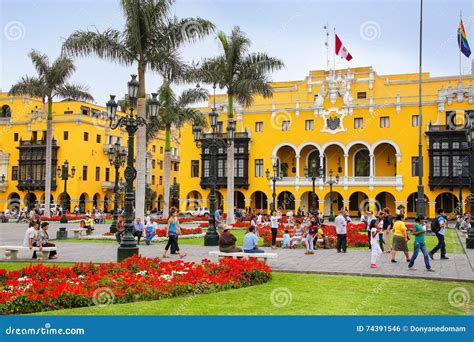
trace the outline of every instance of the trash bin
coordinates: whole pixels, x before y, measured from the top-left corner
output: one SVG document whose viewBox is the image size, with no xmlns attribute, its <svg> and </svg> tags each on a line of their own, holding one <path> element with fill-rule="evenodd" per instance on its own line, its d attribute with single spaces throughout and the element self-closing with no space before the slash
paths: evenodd
<svg viewBox="0 0 474 342">
<path fill-rule="evenodd" d="M 60 240 L 67 239 L 67 234 L 66 227 L 60 227 L 58 232 L 57 230 L 57 240 Z"/>
</svg>

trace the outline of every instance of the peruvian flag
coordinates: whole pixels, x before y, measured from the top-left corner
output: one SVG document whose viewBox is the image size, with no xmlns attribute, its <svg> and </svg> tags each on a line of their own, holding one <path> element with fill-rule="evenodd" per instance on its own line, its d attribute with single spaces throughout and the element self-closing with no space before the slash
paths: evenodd
<svg viewBox="0 0 474 342">
<path fill-rule="evenodd" d="M 352 55 L 350 54 L 346 48 L 342 43 L 340 39 L 336 33 L 335 36 L 335 53 L 340 57 L 349 61 L 352 59 Z"/>
</svg>

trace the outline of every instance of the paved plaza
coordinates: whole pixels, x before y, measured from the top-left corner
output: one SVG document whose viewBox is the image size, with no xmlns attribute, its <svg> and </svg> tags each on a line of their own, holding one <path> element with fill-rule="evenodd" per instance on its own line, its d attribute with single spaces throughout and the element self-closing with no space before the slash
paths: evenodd
<svg viewBox="0 0 474 342">
<path fill-rule="evenodd" d="M 402 252 L 398 254 L 396 258 L 400 261 L 396 264 L 391 263 L 389 255 L 385 254 L 379 258 L 379 268 L 375 270 L 369 268 L 370 260 L 370 252 L 366 250 L 348 250 L 348 253 L 337 253 L 335 249 L 316 251 L 314 255 L 304 255 L 302 249 L 293 250 L 283 249 L 277 249 L 278 258 L 269 260 L 269 265 L 276 271 L 311 273 L 340 274 L 424 278 L 429 279 L 456 280 L 474 281 L 474 274 L 472 266 L 474 265 L 474 250 L 467 250 L 467 254 L 449 254 L 449 260 L 440 260 L 438 254 L 431 263 L 436 272 L 426 272 L 424 265 L 422 255 L 419 256 L 415 263 L 416 271 L 408 271 Z M 59 258 L 56 262 L 115 262 L 117 255 L 117 244 L 110 242 L 70 242 L 63 241 L 52 241 L 57 244 Z M 0 245 L 21 245 L 26 228 L 24 224 L 9 223 L 0 225 Z M 208 253 L 212 250 L 217 250 L 217 247 L 209 247 L 193 245 L 187 245 L 183 243 L 180 248 L 187 253 L 185 260 L 199 262 L 204 258 L 217 261 L 215 257 L 210 257 Z M 164 243 L 150 245 L 140 245 L 140 253 L 147 257 L 159 257 L 163 254 Z M 50 227 L 50 236 L 54 238 L 58 229 L 65 226 L 69 229 L 77 227 L 77 223 L 64 224 L 52 223 Z M 97 225 L 94 234 L 101 234 L 109 230 L 109 225 Z M 29 261 L 30 251 L 20 251 L 18 260 Z M 172 255 L 169 260 L 176 260 L 177 256 Z M 0 256 L 0 260 L 4 260 L 3 252 Z M 271 251 L 269 247 L 264 250 Z M 464 243 L 464 237 L 460 240 Z"/>
</svg>

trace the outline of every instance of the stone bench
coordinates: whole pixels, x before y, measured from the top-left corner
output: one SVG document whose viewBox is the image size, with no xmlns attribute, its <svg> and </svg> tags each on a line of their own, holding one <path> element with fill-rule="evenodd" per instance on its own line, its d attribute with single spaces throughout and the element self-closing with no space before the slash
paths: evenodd
<svg viewBox="0 0 474 342">
<path fill-rule="evenodd" d="M 8 260 L 16 260 L 17 258 L 18 253 L 20 250 L 33 251 L 38 251 L 37 256 L 38 260 L 47 259 L 49 258 L 49 255 L 51 251 L 57 251 L 56 247 L 44 247 L 40 249 L 39 247 L 33 247 L 30 249 L 29 247 L 19 246 L 0 246 L 0 249 L 4 249 L 5 251 L 5 258 Z"/>
<path fill-rule="evenodd" d="M 267 259 L 270 258 L 275 258 L 279 255 L 275 253 L 250 253 L 240 252 L 232 253 L 228 253 L 217 251 L 211 251 L 210 250 L 209 255 L 213 256 L 217 256 L 220 259 L 224 257 L 239 258 L 252 258 L 263 259 L 266 264 Z"/>
<path fill-rule="evenodd" d="M 74 238 L 80 238 L 80 236 L 83 236 L 87 233 L 87 229 L 85 228 L 75 228 L 70 230 L 73 232 L 74 236 Z"/>
</svg>

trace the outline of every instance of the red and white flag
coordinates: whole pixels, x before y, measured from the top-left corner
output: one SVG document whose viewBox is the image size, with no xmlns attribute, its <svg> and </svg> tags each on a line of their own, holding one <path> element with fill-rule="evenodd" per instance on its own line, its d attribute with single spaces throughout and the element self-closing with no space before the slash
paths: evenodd
<svg viewBox="0 0 474 342">
<path fill-rule="evenodd" d="M 335 34 L 335 53 L 340 57 L 349 61 L 352 59 L 352 55 L 350 54 L 346 48 L 342 43 L 337 34 Z"/>
</svg>

